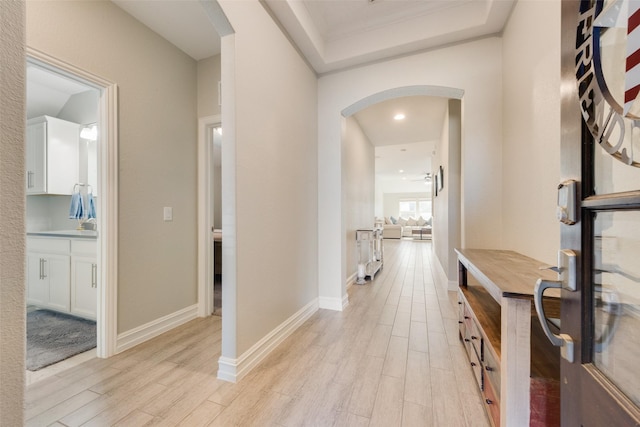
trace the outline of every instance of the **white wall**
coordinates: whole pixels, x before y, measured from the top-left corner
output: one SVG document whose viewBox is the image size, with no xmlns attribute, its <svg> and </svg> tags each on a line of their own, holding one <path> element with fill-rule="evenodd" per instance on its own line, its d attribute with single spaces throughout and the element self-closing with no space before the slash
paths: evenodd
<svg viewBox="0 0 640 427">
<path fill-rule="evenodd" d="M 504 102 L 503 111 L 503 188 L 504 248 L 517 251 L 546 263 L 555 265 L 560 244 L 559 224 L 555 217 L 556 189 L 560 179 L 560 43 L 560 1 L 522 1 L 517 2 L 503 36 Z M 545 31 L 540 31 L 540 22 L 544 22 Z"/>
<path fill-rule="evenodd" d="M 220 115 L 221 111 L 218 82 L 221 81 L 221 55 L 215 55 L 211 57 L 203 59 L 197 62 L 198 102 L 198 118 Z M 221 172 L 221 151 L 218 144 L 214 146 L 213 178 L 213 221 L 214 227 L 218 229 L 222 227 Z M 220 138 L 217 134 L 213 138 Z"/>
<path fill-rule="evenodd" d="M 447 277 L 449 289 L 454 289 L 457 282 L 457 256 L 455 252 L 455 248 L 461 247 L 461 229 L 460 225 L 461 211 L 460 198 L 461 168 L 461 125 L 462 121 L 461 104 L 459 100 L 449 100 L 447 117 L 443 124 L 441 141 L 437 145 L 433 166 L 434 174 L 438 174 L 441 165 L 443 169 L 443 178 L 442 189 L 437 191 L 437 197 L 434 192 L 433 205 L 434 214 L 432 236 L 435 252 L 441 266 Z"/>
<path fill-rule="evenodd" d="M 341 230 L 342 197 L 340 189 L 340 177 L 343 160 L 341 156 L 341 111 L 368 96 L 399 87 L 422 85 L 462 89 L 465 121 L 463 130 L 462 167 L 465 172 L 463 179 L 463 208 L 467 214 L 463 217 L 463 245 L 471 247 L 499 248 L 502 242 L 501 229 L 502 192 L 500 187 L 502 160 L 502 134 L 501 127 L 502 95 L 501 38 L 491 37 L 438 50 L 434 50 L 322 76 L 319 80 L 318 144 L 319 148 L 319 275 L 321 297 L 341 298 L 345 292 L 343 268 L 344 252 Z"/>
<path fill-rule="evenodd" d="M 99 90 L 88 90 L 84 92 L 72 95 L 55 117 L 83 125 L 91 124 L 97 122 L 98 116 Z"/>
<path fill-rule="evenodd" d="M 383 214 L 384 217 L 388 217 L 392 216 L 397 219 L 399 216 L 399 204 L 400 200 L 407 199 L 431 199 L 431 192 L 405 192 L 403 193 L 384 193 L 382 196 L 384 209 Z M 425 187 L 424 184 L 419 184 Z M 427 219 L 426 217 L 423 219 Z"/>
<path fill-rule="evenodd" d="M 221 108 L 219 104 L 218 82 L 221 81 L 221 55 L 214 55 L 214 56 L 197 61 L 198 108 L 197 109 L 199 118 L 221 114 Z"/>
<path fill-rule="evenodd" d="M 26 197 L 27 215 L 26 221 L 27 231 L 63 230 L 74 229 L 78 226 L 77 220 L 68 219 L 71 196 L 61 195 L 30 195 Z M 52 116 L 78 124 L 89 124 L 97 122 L 98 116 L 99 90 L 88 90 L 78 94 L 72 95 L 59 112 L 50 112 Z M 86 183 L 87 179 L 88 158 L 87 143 L 96 144 L 80 138 L 79 145 L 79 182 Z M 95 198 L 97 212 L 100 199 Z M 93 188 L 94 195 L 97 195 L 97 189 Z"/>
<path fill-rule="evenodd" d="M 344 170 L 345 214 L 346 238 L 347 247 L 346 256 L 346 280 L 356 272 L 356 229 L 372 229 L 374 225 L 375 169 L 375 151 L 373 146 L 362 130 L 355 118 L 348 117 L 344 119 L 345 124 L 343 137 L 345 166 Z"/>
<path fill-rule="evenodd" d="M 236 360 L 260 340 L 318 297 L 317 278 L 317 92 L 316 77 L 258 1 L 220 1 L 222 8 L 236 33 L 222 38 L 223 123 L 224 127 L 222 146 L 223 226 L 225 237 L 223 241 L 223 330 L 222 357 Z"/>
<path fill-rule="evenodd" d="M 0 6 L 0 57 L 2 61 L 0 68 L 0 151 L 0 426 L 23 426 L 23 407 L 25 360 L 25 229 L 24 224 L 25 176 L 24 151 L 25 117 L 24 15 L 24 3 L 1 1 Z"/>
<path fill-rule="evenodd" d="M 446 271 L 446 267 L 448 262 L 447 233 L 449 227 L 448 210 L 448 196 L 447 192 L 434 190 L 433 207 L 432 240 L 434 252 L 442 268 Z M 435 176 L 438 172 L 439 166 L 443 166 L 444 168 L 448 169 L 446 162 L 448 158 L 449 144 L 449 114 L 447 109 L 447 114 L 442 126 L 441 140 L 436 145 L 432 165 L 434 173 L 434 187 L 435 185 Z"/>
<path fill-rule="evenodd" d="M 32 47 L 118 84 L 119 110 L 118 118 L 119 140 L 119 210 L 118 332 L 122 333 L 195 304 L 197 296 L 196 275 L 196 167 L 197 130 L 196 62 L 110 2 L 28 1 L 27 6 L 27 44 Z M 162 213 L 165 206 L 173 207 L 173 222 L 164 222 Z"/>
</svg>

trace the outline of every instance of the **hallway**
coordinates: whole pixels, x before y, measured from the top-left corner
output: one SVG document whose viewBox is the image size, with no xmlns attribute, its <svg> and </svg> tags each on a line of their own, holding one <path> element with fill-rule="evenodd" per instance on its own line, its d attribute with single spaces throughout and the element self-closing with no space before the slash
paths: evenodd
<svg viewBox="0 0 640 427">
<path fill-rule="evenodd" d="M 25 406 L 27 426 L 58 425 L 129 426 L 158 425 L 208 426 L 489 426 L 481 399 L 458 336 L 455 294 L 446 292 L 433 282 L 431 241 L 385 240 L 385 265 L 374 281 L 361 286 L 353 285 L 349 290 L 350 305 L 342 312 L 320 310 L 237 385 L 215 379 L 221 336 L 221 319 L 217 317 L 198 319 L 110 359 L 93 359 L 28 387 Z"/>
</svg>

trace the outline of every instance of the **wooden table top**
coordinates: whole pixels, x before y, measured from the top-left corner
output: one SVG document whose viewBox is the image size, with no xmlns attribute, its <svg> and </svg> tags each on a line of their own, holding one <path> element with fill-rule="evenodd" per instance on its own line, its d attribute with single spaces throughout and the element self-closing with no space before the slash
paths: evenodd
<svg viewBox="0 0 640 427">
<path fill-rule="evenodd" d="M 514 251 L 504 250 L 476 249 L 455 249 L 459 260 L 467 269 L 487 290 L 499 304 L 502 297 L 532 299 L 536 281 L 540 278 L 547 280 L 557 280 L 557 274 L 550 270 L 541 270 L 540 267 L 547 267 L 545 263 L 526 256 Z M 560 298 L 560 290 L 550 289 L 545 292 L 545 297 L 551 297 Z"/>
</svg>

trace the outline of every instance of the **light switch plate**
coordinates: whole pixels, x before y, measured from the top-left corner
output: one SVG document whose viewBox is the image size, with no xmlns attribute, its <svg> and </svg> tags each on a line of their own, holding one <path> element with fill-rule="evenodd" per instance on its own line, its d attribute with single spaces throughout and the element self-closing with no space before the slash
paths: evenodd
<svg viewBox="0 0 640 427">
<path fill-rule="evenodd" d="M 164 221 L 172 221 L 173 217 L 172 207 L 164 207 L 163 216 L 164 214 Z"/>
</svg>

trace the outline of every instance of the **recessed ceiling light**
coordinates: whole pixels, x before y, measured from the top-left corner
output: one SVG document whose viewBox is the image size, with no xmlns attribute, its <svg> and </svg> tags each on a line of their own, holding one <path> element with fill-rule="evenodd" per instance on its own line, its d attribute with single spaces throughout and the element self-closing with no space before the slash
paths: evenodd
<svg viewBox="0 0 640 427">
<path fill-rule="evenodd" d="M 399 150 L 402 152 L 406 152 L 407 150 L 403 148 Z"/>
<path fill-rule="evenodd" d="M 400 168 L 399 173 L 403 173 L 405 171 L 401 169 Z"/>
<path fill-rule="evenodd" d="M 406 177 L 402 177 L 402 180 L 407 180 L 407 178 Z"/>
<path fill-rule="evenodd" d="M 399 113 L 394 116 L 394 120 L 398 120 L 397 121 L 405 119 L 405 114 L 401 113 Z"/>
</svg>

